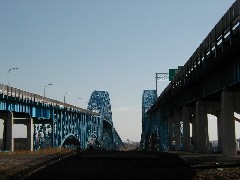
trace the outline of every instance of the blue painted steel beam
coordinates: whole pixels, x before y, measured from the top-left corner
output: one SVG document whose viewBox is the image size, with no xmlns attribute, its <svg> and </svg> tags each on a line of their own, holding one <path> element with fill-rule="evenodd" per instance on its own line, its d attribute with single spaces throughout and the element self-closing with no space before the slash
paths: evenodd
<svg viewBox="0 0 240 180">
<path fill-rule="evenodd" d="M 145 90 L 143 91 L 142 100 L 142 127 L 141 144 L 140 142 L 142 150 L 155 151 L 166 151 L 169 149 L 168 140 L 168 121 L 166 115 L 161 112 L 157 112 L 154 114 L 150 116 L 145 113 L 151 108 L 151 107 L 155 102 L 157 99 L 157 94 L 156 90 Z"/>
<path fill-rule="evenodd" d="M 96 143 L 97 141 L 100 145 L 100 149 L 101 148 L 108 150 L 113 150 L 120 149 L 123 145 L 122 141 L 120 137 L 117 133 L 114 127 L 113 128 L 112 114 L 110 101 L 109 94 L 107 91 L 94 91 L 91 95 L 88 105 L 88 110 L 99 113 L 100 115 L 100 119 L 96 121 L 98 125 L 95 129 L 93 134 L 96 138 Z"/>
</svg>

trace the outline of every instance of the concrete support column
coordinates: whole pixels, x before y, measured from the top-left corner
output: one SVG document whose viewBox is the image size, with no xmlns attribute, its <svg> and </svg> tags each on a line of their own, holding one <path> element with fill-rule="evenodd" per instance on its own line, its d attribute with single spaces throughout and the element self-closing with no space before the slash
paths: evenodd
<svg viewBox="0 0 240 180">
<path fill-rule="evenodd" d="M 11 112 L 7 112 L 5 118 L 4 118 L 6 125 L 7 129 L 6 130 L 6 150 L 9 151 L 13 152 L 14 150 L 14 145 L 13 130 L 14 121 L 13 118 L 13 113 Z"/>
<path fill-rule="evenodd" d="M 221 111 L 217 111 L 217 125 L 218 139 L 218 152 L 222 152 L 222 142 L 223 130 L 221 118 Z"/>
<path fill-rule="evenodd" d="M 234 111 L 234 104 L 233 93 L 231 92 L 222 91 L 221 108 L 221 120 L 223 136 L 222 137 L 222 152 L 224 156 L 233 156 L 237 155 L 236 143 L 235 130 Z"/>
<path fill-rule="evenodd" d="M 183 109 L 183 151 L 190 152 L 190 124 L 189 124 L 190 122 L 190 118 L 189 107 L 184 106 Z"/>
<path fill-rule="evenodd" d="M 171 116 L 168 117 L 168 122 L 169 136 L 169 146 L 170 150 L 175 150 L 173 148 L 173 144 L 172 144 L 174 140 L 174 136 L 173 121 L 173 117 Z"/>
<path fill-rule="evenodd" d="M 28 121 L 27 124 L 27 149 L 31 151 L 33 151 L 33 119 L 31 118 L 26 120 Z"/>
<path fill-rule="evenodd" d="M 196 117 L 194 116 L 195 117 L 191 117 L 192 125 L 192 136 L 191 145 L 191 149 L 194 153 L 195 152 L 197 148 L 196 145 Z"/>
<path fill-rule="evenodd" d="M 208 125 L 207 114 L 205 109 L 205 105 L 204 101 L 197 101 L 196 104 L 196 148 L 198 149 L 196 149 L 198 153 L 207 153 L 208 151 L 209 138 L 208 137 Z"/>
<path fill-rule="evenodd" d="M 175 143 L 175 150 L 181 150 L 181 139 L 180 134 L 181 136 L 180 125 L 180 118 L 179 113 L 176 109 L 176 111 L 174 111 L 174 127 Z"/>
</svg>

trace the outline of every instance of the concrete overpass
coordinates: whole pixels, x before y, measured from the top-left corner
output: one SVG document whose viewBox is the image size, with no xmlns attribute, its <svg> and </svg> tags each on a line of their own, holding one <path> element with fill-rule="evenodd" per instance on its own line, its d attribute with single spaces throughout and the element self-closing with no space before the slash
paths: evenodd
<svg viewBox="0 0 240 180">
<path fill-rule="evenodd" d="M 144 115 L 143 118 L 142 146 L 146 149 L 150 149 L 151 142 L 156 141 L 158 145 L 155 149 L 163 151 L 173 150 L 173 141 L 175 150 L 191 151 L 192 150 L 199 153 L 205 153 L 209 152 L 209 142 L 208 131 L 212 130 L 208 128 L 207 114 L 211 114 L 217 117 L 217 122 L 219 150 L 223 155 L 230 156 L 236 155 L 235 119 L 233 112 L 240 113 L 240 25 L 240 1 L 237 0 L 217 23 L 177 74 L 157 99 L 152 102 L 152 105 Z M 192 136 L 190 139 L 190 124 L 192 124 Z"/>
</svg>

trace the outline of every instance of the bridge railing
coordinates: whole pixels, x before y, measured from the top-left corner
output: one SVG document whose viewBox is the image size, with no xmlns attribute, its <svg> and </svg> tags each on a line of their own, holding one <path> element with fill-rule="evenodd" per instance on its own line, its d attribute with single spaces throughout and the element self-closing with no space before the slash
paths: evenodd
<svg viewBox="0 0 240 180">
<path fill-rule="evenodd" d="M 75 106 L 62 102 L 45 97 L 41 96 L 37 94 L 32 93 L 16 88 L 7 85 L 1 84 L 0 85 L 0 94 L 5 95 L 3 96 L 14 98 L 18 98 L 26 102 L 31 101 L 37 103 L 42 103 L 43 106 L 52 106 L 66 108 L 74 110 L 78 110 L 78 111 L 86 113 L 90 113 L 94 115 L 99 115 L 98 113 L 92 112 L 88 110 Z"/>
<path fill-rule="evenodd" d="M 240 0 L 237 0 L 224 15 L 214 27 L 208 35 L 199 46 L 180 71 L 175 77 L 169 85 L 173 87 L 173 89 L 178 87 L 185 83 L 189 80 L 191 80 L 190 76 L 192 76 L 200 66 L 205 66 L 211 56 L 215 56 L 216 54 L 216 50 L 222 47 L 224 42 L 225 42 L 229 41 L 230 37 L 230 35 L 236 34 L 239 30 L 238 25 L 239 27 L 239 20 Z"/>
<path fill-rule="evenodd" d="M 173 87 L 173 89 L 179 87 L 187 82 L 192 79 L 190 77 L 195 73 L 198 68 L 202 67 L 204 68 L 208 62 L 209 58 L 216 55 L 216 50 L 222 47 L 223 43 L 229 41 L 230 34 L 231 35 L 235 34 L 240 30 L 237 28 L 239 25 L 239 14 L 240 0 L 237 0 L 224 15 L 214 27 L 208 35 L 199 46 L 180 71 L 175 77 L 169 85 Z"/>
</svg>

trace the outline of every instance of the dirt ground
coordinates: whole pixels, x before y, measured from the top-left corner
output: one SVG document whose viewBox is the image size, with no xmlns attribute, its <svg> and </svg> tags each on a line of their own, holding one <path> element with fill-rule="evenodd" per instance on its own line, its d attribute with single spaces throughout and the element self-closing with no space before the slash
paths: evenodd
<svg viewBox="0 0 240 180">
<path fill-rule="evenodd" d="M 195 175 L 193 179 L 203 180 L 208 179 L 210 180 L 215 179 L 240 179 L 240 157 L 239 155 L 234 157 L 225 157 L 220 154 L 202 154 L 188 153 L 178 152 L 177 154 L 188 164 L 195 169 Z"/>
<path fill-rule="evenodd" d="M 240 161 L 239 157 L 231 157 L 227 158 L 220 155 L 205 155 L 181 153 L 169 152 L 171 153 L 147 152 L 83 152 L 79 153 L 70 151 L 61 151 L 63 152 L 39 153 L 31 153 L 27 152 L 17 153 L 0 153 L 0 179 L 49 179 L 53 178 L 64 179 L 125 179 L 123 180 L 132 179 L 174 179 L 225 179 L 240 179 Z"/>
<path fill-rule="evenodd" d="M 46 150 L 38 151 L 18 151 L 10 153 L 8 152 L 0 152 L 0 180 L 3 179 L 8 179 L 13 177 L 17 177 L 21 172 L 27 171 L 31 171 L 31 169 L 36 169 L 34 168 L 40 166 L 43 164 L 51 162 L 55 159 L 62 156 L 66 156 L 73 152 L 67 149 L 44 149 Z"/>
</svg>

